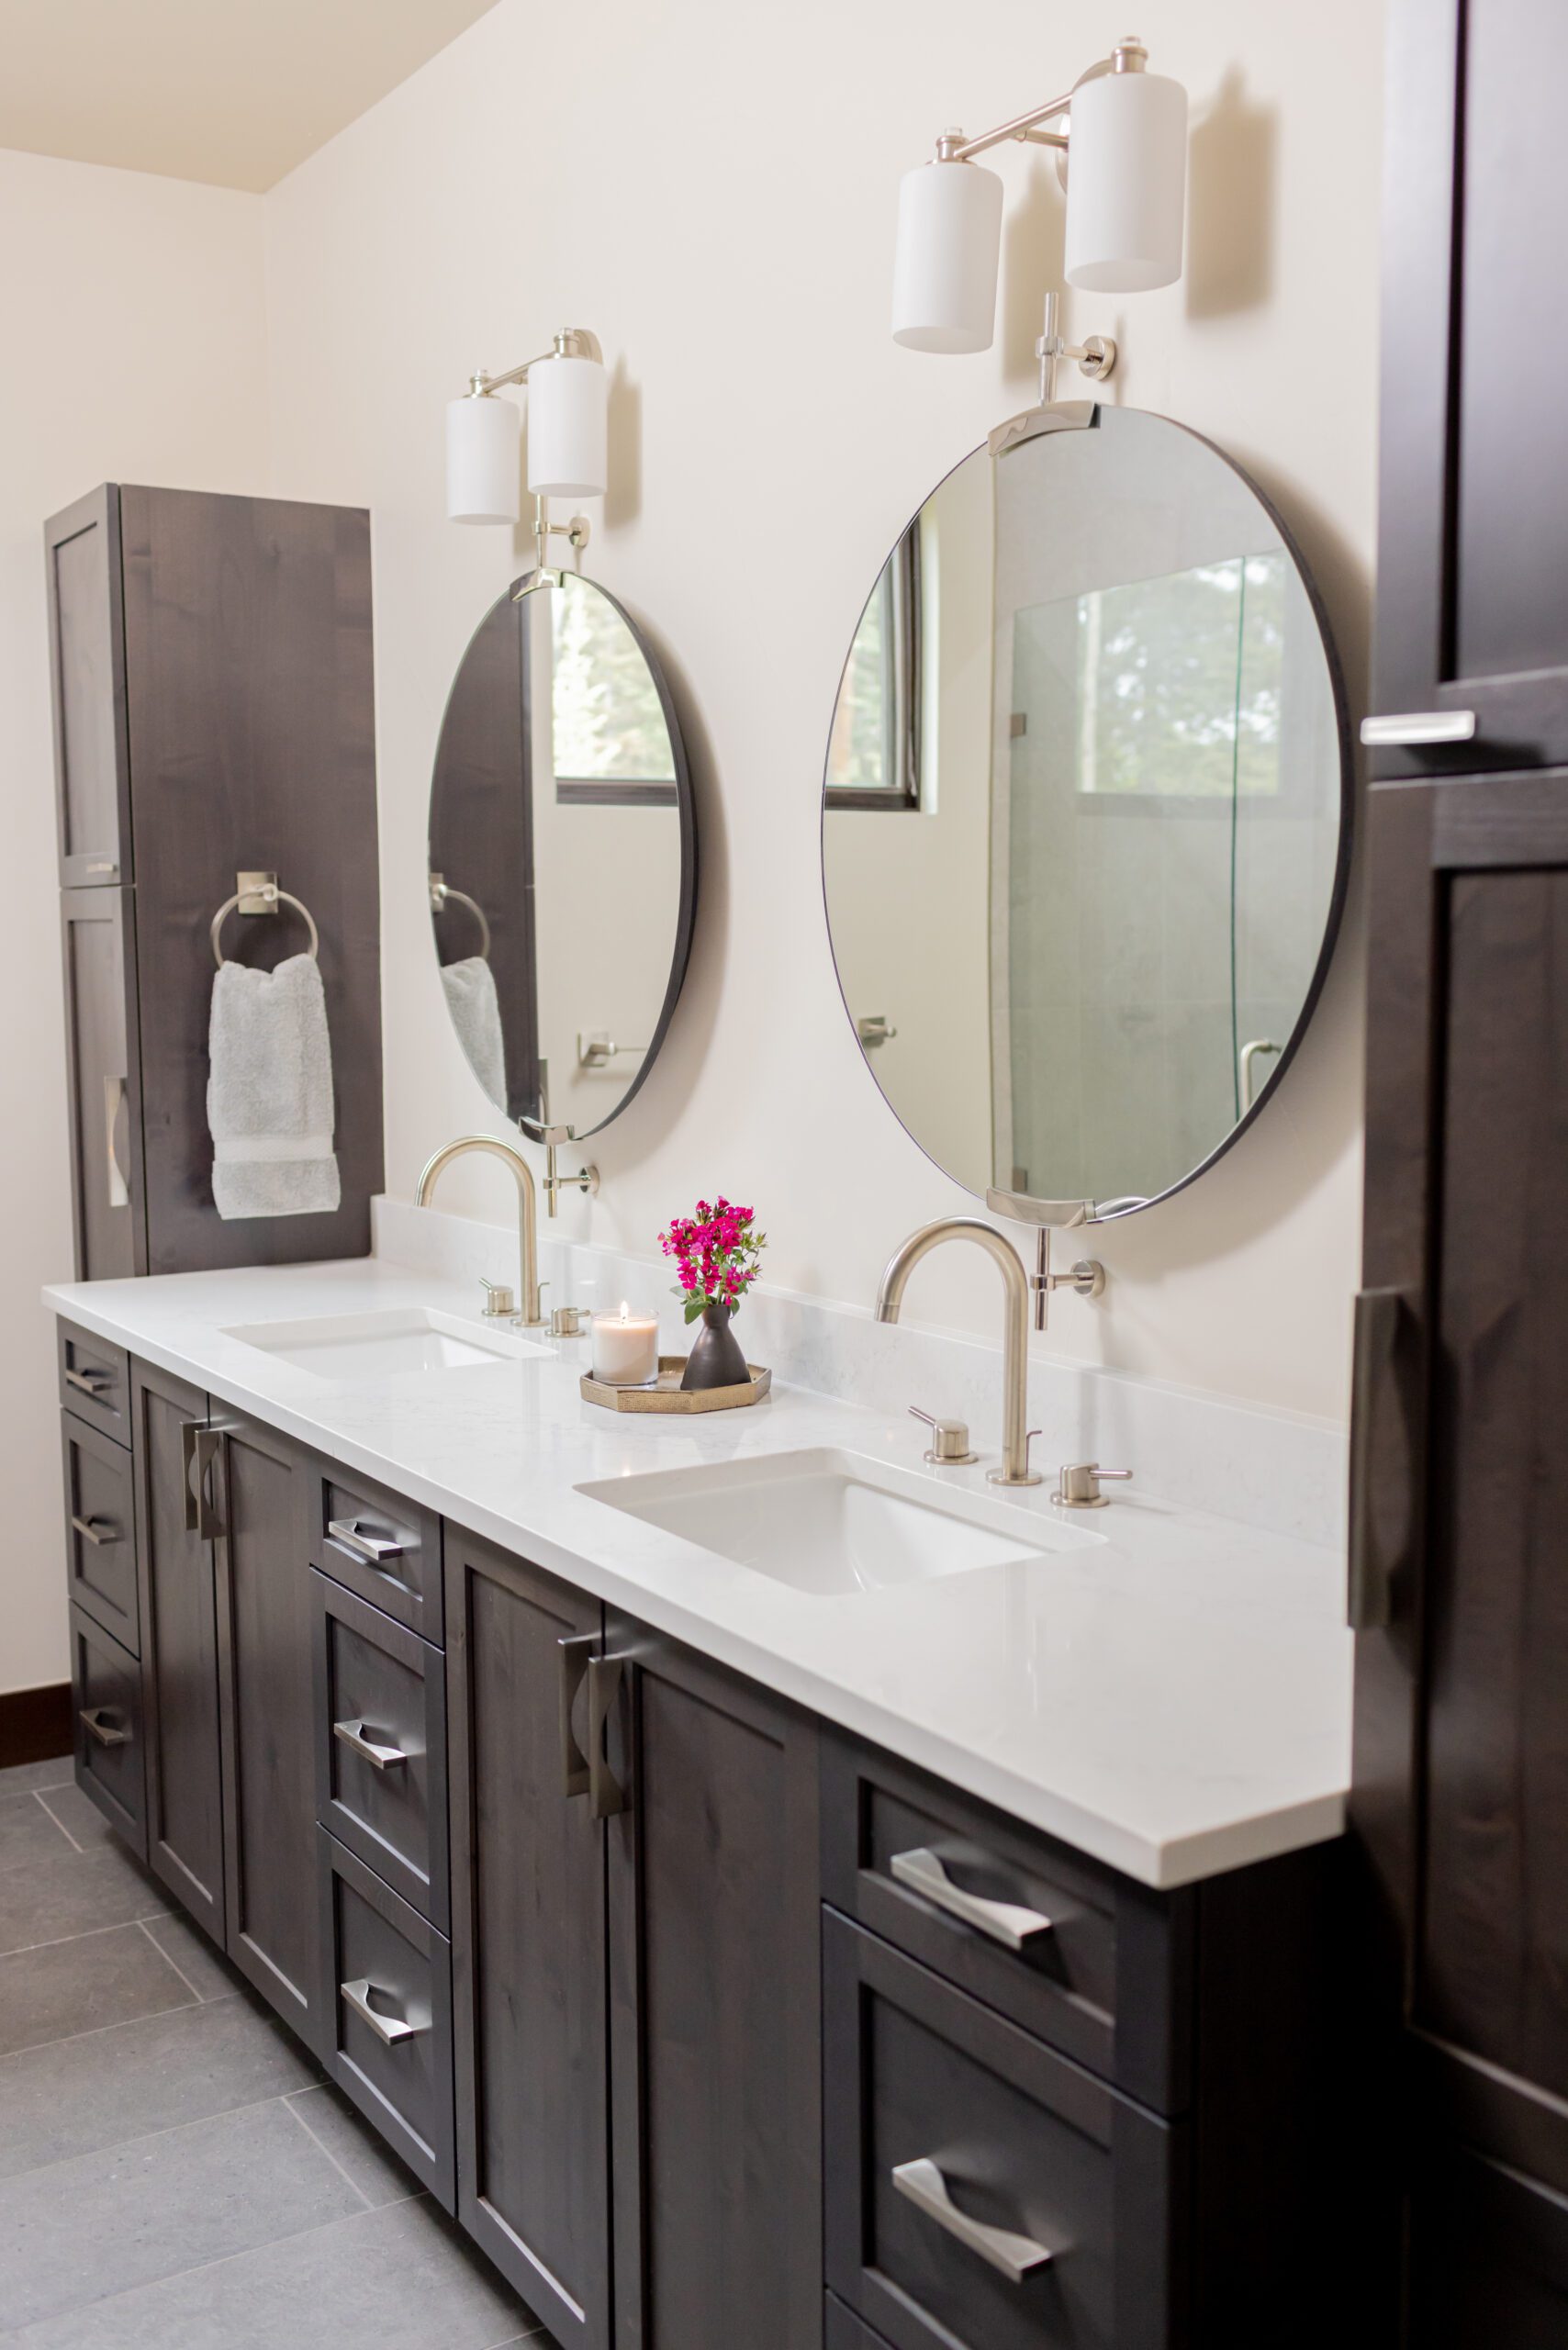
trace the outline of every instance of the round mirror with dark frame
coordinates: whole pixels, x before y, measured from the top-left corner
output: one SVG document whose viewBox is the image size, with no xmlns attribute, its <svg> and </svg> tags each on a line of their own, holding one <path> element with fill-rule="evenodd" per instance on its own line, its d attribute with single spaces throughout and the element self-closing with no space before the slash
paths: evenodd
<svg viewBox="0 0 1568 2350">
<path fill-rule="evenodd" d="M 627 611 L 603 587 L 572 573 L 533 572 L 498 599 L 473 635 L 449 693 L 434 763 L 430 808 L 428 885 L 433 937 L 450 1017 L 468 1061 L 493 1105 L 527 1131 L 587 1137 L 618 1116 L 640 1088 L 661 1046 L 686 973 L 697 885 L 695 825 L 686 753 L 669 690 L 653 650 Z"/>
<path fill-rule="evenodd" d="M 840 985 L 869 1069 L 912 1136 L 947 1174 L 1002 1211 L 1062 1223 L 1076 1206 L 1096 1221 L 1144 1208 L 1195 1180 L 1260 1112 L 1297 1046 L 1322 985 L 1343 912 L 1354 796 L 1342 681 L 1316 590 L 1278 515 L 1242 471 L 1199 435 L 1157 416 L 1082 402 L 1032 410 L 963 460 L 926 499 L 879 575 L 846 660 L 828 748 L 823 818 L 823 887 Z"/>
</svg>

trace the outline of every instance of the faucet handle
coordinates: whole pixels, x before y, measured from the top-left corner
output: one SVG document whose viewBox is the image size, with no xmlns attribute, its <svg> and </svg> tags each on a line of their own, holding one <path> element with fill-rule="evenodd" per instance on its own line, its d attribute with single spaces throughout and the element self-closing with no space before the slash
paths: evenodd
<svg viewBox="0 0 1568 2350">
<path fill-rule="evenodd" d="M 480 1281 L 487 1301 L 483 1310 L 484 1318 L 499 1318 L 511 1316 L 515 1311 L 514 1293 L 510 1285 L 493 1282 L 482 1276 Z"/>
<path fill-rule="evenodd" d="M 925 1424 L 933 1432 L 933 1445 L 923 1455 L 927 1462 L 939 1465 L 967 1465 L 975 1462 L 979 1456 L 971 1449 L 968 1425 L 961 1420 L 935 1417 L 919 1407 L 911 1405 L 909 1414 Z"/>
<path fill-rule="evenodd" d="M 1057 1505 L 1077 1508 L 1106 1506 L 1109 1499 L 1098 1491 L 1101 1482 L 1130 1482 L 1134 1473 L 1129 1470 L 1102 1468 L 1097 1462 L 1063 1465 L 1059 1471 L 1058 1490 L 1050 1496 Z"/>
</svg>

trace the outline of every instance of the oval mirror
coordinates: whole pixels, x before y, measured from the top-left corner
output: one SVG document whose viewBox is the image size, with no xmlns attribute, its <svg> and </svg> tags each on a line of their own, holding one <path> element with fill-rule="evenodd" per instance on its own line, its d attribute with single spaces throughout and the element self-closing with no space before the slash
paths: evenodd
<svg viewBox="0 0 1568 2350">
<path fill-rule="evenodd" d="M 695 831 L 686 755 L 667 688 L 650 648 L 622 606 L 599 585 L 573 574 L 535 574 L 496 601 L 471 640 L 450 692 L 438 743 L 431 795 L 428 882 L 433 936 L 450 1016 L 469 1063 L 493 1104 L 523 1127 L 588 1136 L 619 1114 L 642 1083 L 662 1042 L 685 974 L 695 901 Z"/>
<path fill-rule="evenodd" d="M 1154 415 L 1078 403 L 1032 411 L 965 459 L 929 497 L 884 566 L 859 621 L 840 685 L 825 768 L 823 855 L 827 911 L 841 988 L 869 1069 L 913 1138 L 954 1179 L 1002 1209 L 1083 1204 L 1100 1219 L 1146 1206 L 1194 1179 L 1257 1113 L 1290 1058 L 1320 989 L 1340 914 L 1349 864 L 1351 787 L 1342 685 L 1314 588 L 1276 515 L 1239 469 L 1195 434 Z"/>
</svg>

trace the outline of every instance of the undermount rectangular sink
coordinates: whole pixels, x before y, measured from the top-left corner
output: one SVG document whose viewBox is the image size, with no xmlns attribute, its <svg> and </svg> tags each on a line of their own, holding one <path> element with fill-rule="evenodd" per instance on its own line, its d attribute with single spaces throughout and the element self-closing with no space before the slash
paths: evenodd
<svg viewBox="0 0 1568 2350">
<path fill-rule="evenodd" d="M 653 1472 L 581 1485 L 577 1491 L 725 1559 L 812 1595 L 834 1596 L 868 1593 L 1098 1544 L 1103 1538 L 1036 1516 L 975 1490 L 934 1491 L 931 1480 L 866 1457 L 833 1449 L 816 1449 L 693 1469 Z"/>
<path fill-rule="evenodd" d="M 486 1329 L 476 1323 L 433 1309 L 421 1307 L 232 1326 L 223 1334 L 324 1379 L 339 1381 L 465 1368 L 550 1355 L 550 1349 L 509 1331 Z"/>
</svg>

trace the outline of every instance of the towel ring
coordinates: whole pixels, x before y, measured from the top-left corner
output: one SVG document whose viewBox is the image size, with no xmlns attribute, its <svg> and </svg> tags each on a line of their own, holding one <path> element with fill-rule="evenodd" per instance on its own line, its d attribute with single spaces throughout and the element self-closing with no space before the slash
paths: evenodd
<svg viewBox="0 0 1568 2350">
<path fill-rule="evenodd" d="M 286 905 L 294 909 L 304 921 L 309 934 L 308 952 L 312 959 L 319 959 L 319 934 L 316 924 L 308 910 L 300 900 L 274 886 L 263 892 L 271 901 L 267 910 L 274 912 L 278 905 Z M 222 925 L 227 918 L 241 903 L 241 895 L 236 893 L 219 908 L 210 925 L 210 936 L 215 962 L 220 969 L 226 959 L 222 953 L 219 941 Z"/>
<path fill-rule="evenodd" d="M 488 961 L 491 946 L 491 935 L 487 919 L 482 907 L 475 898 L 447 883 L 442 876 L 433 874 L 430 878 L 431 912 L 439 916 L 452 901 L 466 907 L 475 917 L 479 930 L 481 957 Z"/>
</svg>

